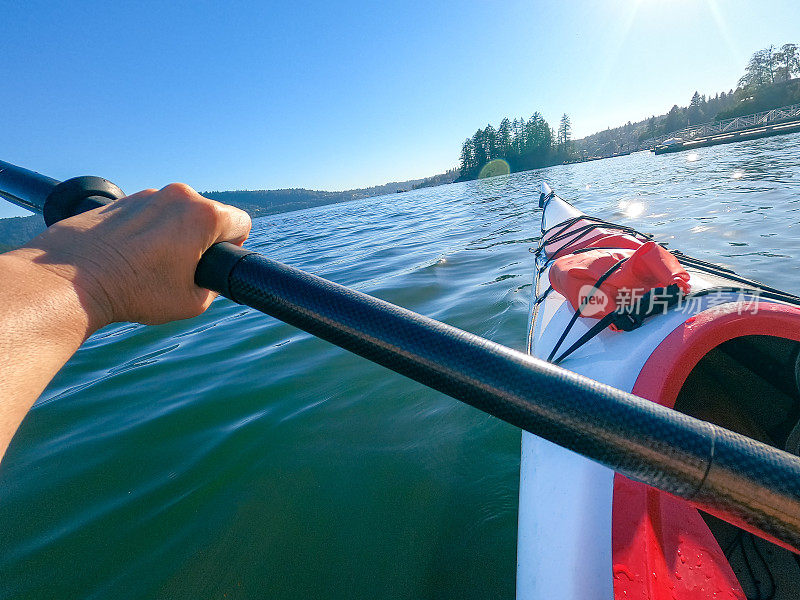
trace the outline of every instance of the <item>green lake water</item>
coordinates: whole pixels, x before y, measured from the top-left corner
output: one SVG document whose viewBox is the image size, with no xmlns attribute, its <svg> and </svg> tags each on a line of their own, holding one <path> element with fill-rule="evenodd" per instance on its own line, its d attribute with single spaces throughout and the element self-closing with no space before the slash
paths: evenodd
<svg viewBox="0 0 800 600">
<path fill-rule="evenodd" d="M 106 328 L 91 338 L 50 385 L 27 418 L 0 467 L 0 598 L 50 599 L 57 598 L 280 598 L 513 598 L 520 433 L 512 427 L 261 314 L 221 299 L 197 319 L 158 327 L 121 324 Z M 587 213 L 630 224 L 696 257 L 718 262 L 772 285 L 800 294 L 800 134 L 655 157 L 645 153 L 403 193 L 256 219 L 248 246 L 277 259 L 520 350 L 524 348 L 534 244 L 539 230 L 538 183 L 543 179 Z"/>
</svg>

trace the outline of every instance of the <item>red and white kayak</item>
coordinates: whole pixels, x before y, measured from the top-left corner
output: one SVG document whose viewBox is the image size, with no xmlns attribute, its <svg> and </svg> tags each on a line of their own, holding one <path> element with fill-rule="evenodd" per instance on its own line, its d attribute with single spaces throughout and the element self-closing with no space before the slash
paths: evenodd
<svg viewBox="0 0 800 600">
<path fill-rule="evenodd" d="M 800 447 L 800 298 L 737 275 L 730 270 L 668 250 L 635 230 L 587 216 L 553 193 L 546 184 L 542 186 L 542 238 L 536 252 L 536 271 L 529 323 L 528 352 L 583 375 L 797 454 Z M 800 599 L 800 562 L 795 554 L 699 511 L 685 501 L 626 478 L 578 455 L 523 431 L 520 480 L 517 597 L 524 600 L 655 599 Z"/>
</svg>

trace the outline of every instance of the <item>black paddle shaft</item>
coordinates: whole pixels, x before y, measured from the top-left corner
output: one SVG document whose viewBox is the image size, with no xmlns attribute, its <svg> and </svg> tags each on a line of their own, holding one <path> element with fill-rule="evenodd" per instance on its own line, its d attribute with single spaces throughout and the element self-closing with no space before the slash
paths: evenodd
<svg viewBox="0 0 800 600">
<path fill-rule="evenodd" d="M 279 319 L 588 458 L 629 477 L 688 500 L 704 510 L 791 549 L 800 549 L 800 458 L 712 424 L 675 411 L 389 303 L 228 244 L 217 244 L 203 256 L 195 276 L 198 284 Z M 228 277 L 220 281 L 220 274 L 227 269 Z"/>
<path fill-rule="evenodd" d="M 43 175 L 0 160 L 0 197 L 31 211 L 41 213 L 48 226 L 69 217 L 110 203 L 125 196 L 121 189 L 106 179 L 92 176 L 77 177 L 61 182 Z"/>
<path fill-rule="evenodd" d="M 227 243 L 219 243 L 208 250 L 201 259 L 195 278 L 198 284 L 279 319 L 471 405 L 516 426 L 598 462 L 626 476 L 688 500 L 704 510 L 796 551 L 800 548 L 800 458 L 709 423 L 682 414 L 389 303 L 304 272 Z M 4 189 L 3 170 L 0 162 L 0 190 Z"/>
</svg>

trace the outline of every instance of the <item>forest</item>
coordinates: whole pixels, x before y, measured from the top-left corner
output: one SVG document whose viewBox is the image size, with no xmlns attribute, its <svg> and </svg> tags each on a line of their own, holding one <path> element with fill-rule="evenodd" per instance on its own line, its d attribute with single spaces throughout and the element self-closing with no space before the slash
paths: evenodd
<svg viewBox="0 0 800 600">
<path fill-rule="evenodd" d="M 687 106 L 681 107 L 676 104 L 665 114 L 596 133 L 579 140 L 571 140 L 571 123 L 568 115 L 563 115 L 557 131 L 553 131 L 538 111 L 529 120 L 504 118 L 496 129 L 490 124 L 463 142 L 459 164 L 459 181 L 612 155 L 647 148 L 651 140 L 689 126 L 768 110 L 800 102 L 800 54 L 797 44 L 787 43 L 778 48 L 772 46 L 755 52 L 749 60 L 736 88 L 707 96 L 695 91 Z"/>
<path fill-rule="evenodd" d="M 570 144 L 571 125 L 568 115 L 564 114 L 556 134 L 539 112 L 535 112 L 527 121 L 522 118 L 516 118 L 512 121 L 508 118 L 504 118 L 497 129 L 490 124 L 476 132 L 471 138 L 466 139 L 462 147 L 459 168 L 459 181 L 473 179 L 500 174 L 527 170 L 560 163 L 569 160 L 572 156 Z"/>
</svg>

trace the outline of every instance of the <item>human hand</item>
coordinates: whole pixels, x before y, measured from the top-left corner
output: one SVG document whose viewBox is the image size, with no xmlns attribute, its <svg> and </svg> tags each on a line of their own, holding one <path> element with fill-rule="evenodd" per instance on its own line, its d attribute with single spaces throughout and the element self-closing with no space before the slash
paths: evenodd
<svg viewBox="0 0 800 600">
<path fill-rule="evenodd" d="M 251 225 L 250 218 L 244 211 L 202 197 L 190 187 L 183 184 L 171 184 L 160 190 L 146 190 L 116 201 L 111 204 L 56 223 L 15 253 L 27 256 L 35 264 L 62 278 L 73 286 L 88 317 L 92 331 L 113 322 L 126 321 L 155 324 L 193 317 L 202 313 L 217 295 L 194 284 L 194 272 L 203 252 L 217 242 L 226 241 L 241 245 L 248 236 Z"/>
</svg>

